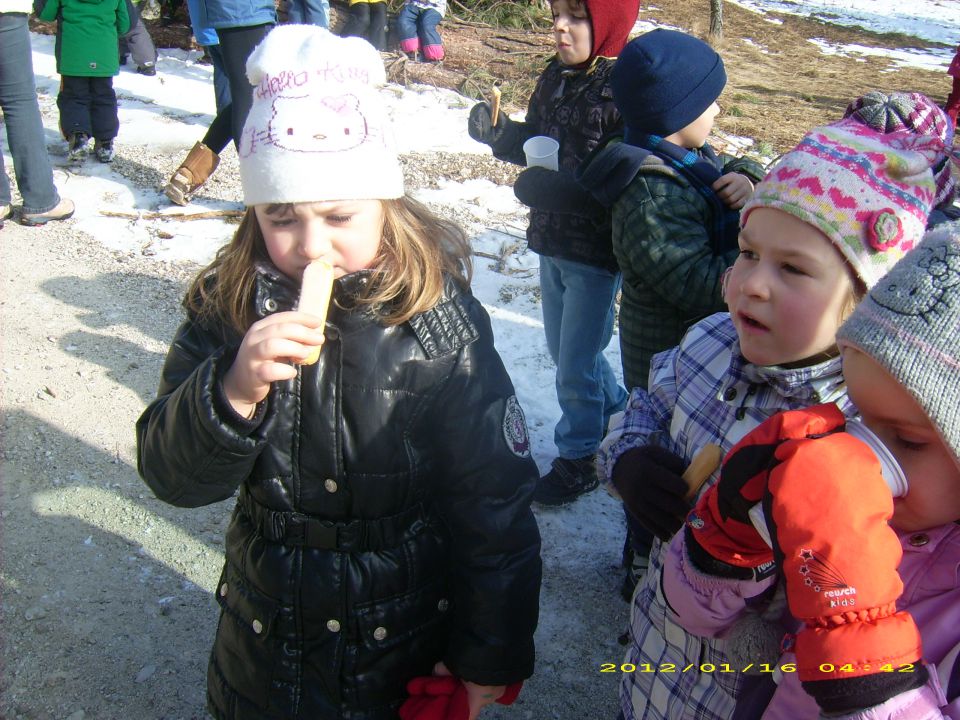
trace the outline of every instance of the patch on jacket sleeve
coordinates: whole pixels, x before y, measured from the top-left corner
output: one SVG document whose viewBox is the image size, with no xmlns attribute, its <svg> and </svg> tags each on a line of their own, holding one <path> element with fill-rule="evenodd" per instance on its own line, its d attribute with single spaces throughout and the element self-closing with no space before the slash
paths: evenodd
<svg viewBox="0 0 960 720">
<path fill-rule="evenodd" d="M 510 396 L 506 403 L 503 421 L 503 431 L 505 440 L 510 450 L 518 457 L 525 458 L 530 456 L 530 442 L 524 414 L 516 396 Z"/>
</svg>

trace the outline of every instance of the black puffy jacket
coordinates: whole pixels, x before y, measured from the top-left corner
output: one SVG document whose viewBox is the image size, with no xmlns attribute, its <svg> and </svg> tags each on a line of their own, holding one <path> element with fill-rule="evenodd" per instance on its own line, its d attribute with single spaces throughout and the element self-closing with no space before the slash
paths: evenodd
<svg viewBox="0 0 960 720">
<path fill-rule="evenodd" d="M 455 675 L 483 684 L 510 684 L 532 675 L 541 568 L 539 533 L 529 505 L 538 470 L 530 457 L 526 428 L 511 382 L 494 347 L 489 318 L 477 299 L 450 283 L 439 305 L 399 326 L 385 328 L 351 301 L 370 278 L 361 272 L 336 281 L 320 362 L 300 368 L 296 379 L 275 383 L 251 422 L 242 419 L 226 404 L 221 383 L 242 338 L 189 320 L 180 327 L 167 357 L 158 394 L 137 423 L 139 472 L 160 499 L 186 508 L 208 504 L 241 492 L 225 539 L 226 564 L 216 592 L 222 610 L 208 672 L 208 704 L 214 717 L 235 719 L 294 718 L 395 718 L 407 679 L 429 673 L 442 658 Z M 260 272 L 254 301 L 259 315 L 293 308 L 298 289 L 276 272 Z"/>
<path fill-rule="evenodd" d="M 586 69 L 568 69 L 555 57 L 541 75 L 531 96 L 524 123 L 511 122 L 512 130 L 503 133 L 499 142 L 491 146 L 494 157 L 523 166 L 526 162 L 522 144 L 532 136 L 543 135 L 557 139 L 560 143 L 556 181 L 573 180 L 574 171 L 604 137 L 623 131 L 622 119 L 614 104 L 609 79 L 615 59 L 599 57 Z M 527 237 L 530 249 L 539 254 L 578 262 L 617 272 L 618 268 L 612 251 L 610 214 L 606 211 L 595 217 L 580 217 L 564 212 L 553 212 L 533 204 L 531 208 Z M 548 173 L 540 179 L 550 178 Z"/>
</svg>

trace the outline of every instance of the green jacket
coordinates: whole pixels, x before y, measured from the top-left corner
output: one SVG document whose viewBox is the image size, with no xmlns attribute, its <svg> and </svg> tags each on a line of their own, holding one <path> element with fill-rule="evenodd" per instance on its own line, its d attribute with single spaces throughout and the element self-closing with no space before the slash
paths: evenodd
<svg viewBox="0 0 960 720">
<path fill-rule="evenodd" d="M 621 353 L 627 387 L 646 387 L 652 355 L 677 345 L 687 329 L 696 321 L 712 313 L 725 310 L 720 288 L 723 273 L 739 255 L 736 246 L 717 254 L 712 247 L 709 235 L 711 205 L 682 175 L 656 156 L 649 156 L 634 179 L 614 203 L 612 209 L 613 249 L 623 276 L 621 307 L 619 315 Z M 756 182 L 764 172 L 758 164 L 749 160 L 725 158 L 724 172 L 740 172 Z"/>
<path fill-rule="evenodd" d="M 44 21 L 58 20 L 56 47 L 57 70 L 61 75 L 88 77 L 108 77 L 117 75 L 119 70 L 118 37 L 130 30 L 130 21 L 125 0 L 37 0 L 36 5 L 37 18 Z"/>
</svg>

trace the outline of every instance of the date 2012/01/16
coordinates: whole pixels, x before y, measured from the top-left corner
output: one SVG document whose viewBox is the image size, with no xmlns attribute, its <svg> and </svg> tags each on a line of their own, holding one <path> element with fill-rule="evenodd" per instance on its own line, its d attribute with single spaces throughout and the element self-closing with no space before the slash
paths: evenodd
<svg viewBox="0 0 960 720">
<path fill-rule="evenodd" d="M 766 663 L 748 664 L 743 667 L 734 667 L 727 663 L 714 664 L 710 663 L 680 665 L 672 663 L 663 663 L 656 665 L 645 663 L 638 664 L 626 663 L 601 663 L 600 673 L 674 673 L 678 672 L 725 673 L 749 672 L 760 673 L 773 673 L 778 671 L 784 673 L 796 672 L 796 663 L 772 664 Z M 818 666 L 822 673 L 870 671 L 871 666 L 856 667 L 851 664 L 839 665 L 825 663 Z M 915 664 L 892 665 L 888 663 L 877 666 L 876 672 L 890 672 L 907 673 L 915 671 Z"/>
</svg>

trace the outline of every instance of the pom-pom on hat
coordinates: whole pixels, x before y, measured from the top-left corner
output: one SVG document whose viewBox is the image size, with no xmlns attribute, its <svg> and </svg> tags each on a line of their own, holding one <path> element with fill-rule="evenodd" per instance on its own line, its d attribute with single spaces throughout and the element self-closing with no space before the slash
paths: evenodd
<svg viewBox="0 0 960 720">
<path fill-rule="evenodd" d="M 681 32 L 663 29 L 656 29 L 631 40 L 621 52 L 611 74 L 611 85 L 615 104 L 624 119 L 627 141 L 632 133 L 668 136 L 682 129 L 698 118 L 717 100 L 727 81 L 723 60 L 706 42 Z"/>
<path fill-rule="evenodd" d="M 619 55 L 625 46 L 631 30 L 636 23 L 639 12 L 640 0 L 584 0 L 590 17 L 592 28 L 592 49 L 591 56 L 615 57 Z"/>
<path fill-rule="evenodd" d="M 960 222 L 941 225 L 929 232 L 918 246 L 897 263 L 869 293 L 838 331 L 838 343 L 861 350 L 880 364 L 909 392 L 924 410 L 952 452 L 955 459 L 960 463 L 960 385 L 957 381 L 960 370 Z"/>
<path fill-rule="evenodd" d="M 943 145 L 937 138 L 909 133 L 881 134 L 852 118 L 811 130 L 795 148 L 783 156 L 756 187 L 753 195 L 741 211 L 741 226 L 745 225 L 751 212 L 758 207 L 774 208 L 794 215 L 822 232 L 834 243 L 867 288 L 872 287 L 904 254 L 918 243 L 923 235 L 934 196 L 935 187 L 931 168 L 943 154 Z"/>
<path fill-rule="evenodd" d="M 939 138 L 947 149 L 952 148 L 955 129 L 953 121 L 946 112 L 927 96 L 916 92 L 893 92 L 871 91 L 851 102 L 843 117 L 851 117 L 881 133 L 907 132 Z M 954 202 L 960 189 L 952 173 L 953 164 L 946 155 L 933 169 L 937 189 L 933 207 Z"/>
<path fill-rule="evenodd" d="M 246 71 L 253 88 L 253 100 L 239 144 L 239 164 L 245 204 L 312 202 L 316 201 L 399 198 L 404 194 L 403 178 L 386 109 L 377 88 L 386 82 L 381 55 L 365 40 L 353 37 L 342 38 L 314 25 L 282 25 L 272 29 L 247 60 Z"/>
</svg>

